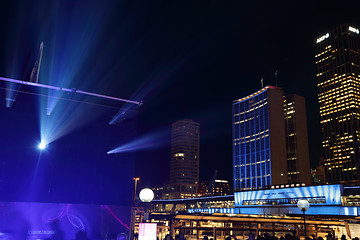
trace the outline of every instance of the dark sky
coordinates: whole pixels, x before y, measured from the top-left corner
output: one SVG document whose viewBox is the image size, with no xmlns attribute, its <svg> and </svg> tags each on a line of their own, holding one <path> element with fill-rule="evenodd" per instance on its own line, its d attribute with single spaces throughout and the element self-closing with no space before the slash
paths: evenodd
<svg viewBox="0 0 360 240">
<path fill-rule="evenodd" d="M 0 6 L 0 76 L 22 79 L 28 79 L 35 60 L 40 42 L 44 41 L 44 52 L 39 81 L 43 83 L 143 101 L 138 117 L 128 122 L 121 122 L 111 129 L 107 123 L 117 113 L 116 109 L 99 110 L 101 106 L 87 111 L 83 109 L 66 111 L 69 116 L 75 111 L 80 117 L 74 119 L 66 118 L 62 124 L 76 128 L 49 145 L 49 156 L 59 146 L 54 162 L 62 161 L 62 142 L 74 147 L 79 141 L 78 157 L 86 159 L 98 155 L 100 151 L 106 152 L 122 143 L 147 136 L 148 142 L 155 143 L 156 148 L 141 149 L 143 142 L 137 144 L 135 167 L 132 171 L 141 178 L 141 185 L 161 185 L 168 177 L 170 123 L 187 117 L 201 124 L 200 160 L 200 180 L 210 179 L 217 168 L 219 177 L 232 181 L 231 114 L 232 101 L 257 91 L 260 87 L 260 79 L 264 78 L 265 85 L 275 85 L 274 74 L 278 70 L 278 85 L 287 93 L 295 93 L 306 97 L 311 165 L 315 167 L 319 159 L 320 135 L 314 57 L 314 40 L 340 23 L 348 23 L 360 28 L 359 4 L 355 5 L 355 1 L 342 1 L 331 5 L 329 1 L 300 2 L 284 1 L 68 1 L 1 1 Z M 39 125 L 33 124 L 23 129 L 14 126 L 23 126 L 31 120 L 38 123 L 39 113 L 36 95 L 28 99 L 20 92 L 13 108 L 5 108 L 5 102 L 1 96 L 1 126 L 14 136 L 14 141 L 2 147 L 20 149 L 31 143 L 15 140 L 23 136 L 38 140 Z M 96 146 L 91 148 L 94 136 L 100 139 Z M 67 108 L 66 101 L 61 101 L 62 107 Z M 83 136 L 84 142 L 78 139 L 76 134 Z M 93 166 L 97 165 L 99 160 L 93 160 Z M 5 96 L 6 91 L 1 89 L 1 95 Z M 20 162 L 26 157 L 19 155 Z M 26 158 L 36 158 L 30 154 Z M 82 159 L 85 169 L 87 163 Z M 92 117 L 101 111 L 98 117 Z M 74 167 L 69 163 L 68 168 Z"/>
</svg>

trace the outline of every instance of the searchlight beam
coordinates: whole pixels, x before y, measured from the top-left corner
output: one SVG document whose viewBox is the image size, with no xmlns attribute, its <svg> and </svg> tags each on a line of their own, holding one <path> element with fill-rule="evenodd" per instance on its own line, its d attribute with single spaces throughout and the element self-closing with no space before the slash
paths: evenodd
<svg viewBox="0 0 360 240">
<path fill-rule="evenodd" d="M 95 97 L 113 100 L 116 101 L 129 103 L 138 105 L 142 105 L 142 101 L 136 101 L 109 96 L 95 93 L 88 92 L 80 90 L 75 89 L 65 88 L 49 85 L 32 82 L 2 77 L 0 77 L 1 82 L 2 81 L 15 83 L 25 85 L 29 85 L 31 86 L 43 88 L 55 90 L 72 93 L 76 93 Z"/>
</svg>

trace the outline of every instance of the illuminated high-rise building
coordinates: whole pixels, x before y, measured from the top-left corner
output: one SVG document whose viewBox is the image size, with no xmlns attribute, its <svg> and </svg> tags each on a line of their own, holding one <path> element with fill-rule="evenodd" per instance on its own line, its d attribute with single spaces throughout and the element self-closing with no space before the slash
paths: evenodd
<svg viewBox="0 0 360 240">
<path fill-rule="evenodd" d="M 169 198 L 186 198 L 197 197 L 199 180 L 199 150 L 200 128 L 200 124 L 189 119 L 183 119 L 185 120 L 180 120 L 172 124 L 171 141 L 170 175 L 170 182 L 168 187 L 169 191 Z"/>
<path fill-rule="evenodd" d="M 359 181 L 359 141 L 360 134 L 359 130 L 360 122 L 360 36 L 358 28 L 344 24 L 339 26 L 315 40 L 316 50 L 315 61 L 318 69 L 317 74 L 318 80 L 320 113 L 321 121 L 323 162 L 325 169 L 326 181 L 329 183 L 347 183 Z"/>
<path fill-rule="evenodd" d="M 287 165 L 288 183 L 300 183 L 311 184 L 311 174 L 309 156 L 308 144 L 308 140 L 305 97 L 300 96 L 295 94 L 285 95 L 284 98 L 285 130 L 286 135 L 287 159 Z"/>
<path fill-rule="evenodd" d="M 293 184 L 304 183 L 311 184 L 310 173 L 308 146 L 306 116 L 305 107 L 305 99 L 297 95 L 288 95 L 284 97 L 282 89 L 277 87 L 268 86 L 246 97 L 234 101 L 233 106 L 233 153 L 234 175 L 234 191 L 252 190 L 268 188 L 272 185 Z"/>
<path fill-rule="evenodd" d="M 281 88 L 268 86 L 246 97 L 234 101 L 233 106 L 233 153 L 234 175 L 234 191 L 262 189 L 272 185 L 287 184 L 287 172 L 286 149 L 284 111 L 283 104 L 283 92 Z"/>
</svg>

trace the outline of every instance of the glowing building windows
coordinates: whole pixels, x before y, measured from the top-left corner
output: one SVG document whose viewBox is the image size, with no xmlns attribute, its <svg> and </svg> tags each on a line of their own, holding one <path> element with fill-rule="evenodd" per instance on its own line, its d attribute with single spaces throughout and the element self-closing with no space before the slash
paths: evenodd
<svg viewBox="0 0 360 240">
<path fill-rule="evenodd" d="M 184 157 L 186 155 L 183 153 L 177 153 L 176 152 L 175 157 Z"/>
<path fill-rule="evenodd" d="M 326 166 L 326 174 L 327 182 L 334 183 L 341 181 L 350 181 L 357 178 L 356 174 L 348 170 L 356 166 L 358 161 L 355 158 L 354 144 L 360 140 L 355 132 L 359 131 L 360 122 L 358 114 L 360 111 L 360 81 L 359 77 L 360 71 L 360 67 L 357 60 L 360 56 L 358 49 L 360 44 L 359 29 L 348 25 L 341 25 L 329 33 L 329 37 L 325 35 L 315 40 L 319 43 L 327 39 L 325 44 L 316 44 L 317 51 L 315 55 L 315 61 L 318 67 L 318 79 L 320 111 L 323 142 L 322 144 L 324 155 L 324 159 Z M 345 160 L 349 162 L 344 165 Z"/>
<path fill-rule="evenodd" d="M 233 106 L 233 113 L 240 116 L 239 122 L 234 122 L 233 129 L 235 138 L 234 143 L 237 135 L 240 140 L 239 144 L 233 146 L 234 148 L 234 165 L 237 166 L 234 172 L 234 186 L 236 190 L 253 189 L 258 189 L 267 186 L 270 182 L 270 160 L 269 125 L 268 121 L 267 88 L 264 88 L 258 92 L 245 98 L 240 99 L 236 101 Z"/>
</svg>

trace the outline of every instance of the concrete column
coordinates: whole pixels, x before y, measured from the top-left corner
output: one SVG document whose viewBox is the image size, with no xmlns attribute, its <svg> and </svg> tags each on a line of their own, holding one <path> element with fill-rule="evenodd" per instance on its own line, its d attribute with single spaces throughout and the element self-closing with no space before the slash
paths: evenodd
<svg viewBox="0 0 360 240">
<path fill-rule="evenodd" d="M 199 233 L 199 221 L 196 221 L 196 236 L 198 240 L 200 238 Z"/>
<path fill-rule="evenodd" d="M 134 236 L 135 222 L 136 209 L 133 206 L 131 209 L 131 218 L 130 233 L 130 240 L 133 240 Z"/>
<path fill-rule="evenodd" d="M 245 223 L 243 223 L 243 240 L 245 240 Z"/>
<path fill-rule="evenodd" d="M 171 219 L 170 221 L 169 219 L 170 230 L 170 234 L 173 239 L 175 238 L 175 231 L 174 224 L 175 224 L 173 219 Z"/>
</svg>

